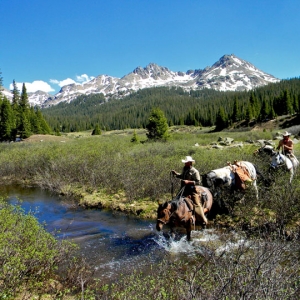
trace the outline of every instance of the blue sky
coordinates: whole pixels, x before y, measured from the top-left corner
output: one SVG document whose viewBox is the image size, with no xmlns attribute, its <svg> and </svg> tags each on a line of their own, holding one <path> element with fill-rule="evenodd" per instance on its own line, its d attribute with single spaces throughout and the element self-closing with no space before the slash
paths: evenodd
<svg viewBox="0 0 300 300">
<path fill-rule="evenodd" d="M 0 70 L 2 74 L 4 87 L 9 89 L 13 80 L 21 84 L 25 82 L 28 92 L 40 89 L 54 94 L 58 92 L 63 84 L 73 82 L 82 82 L 103 74 L 121 78 L 139 66 L 145 67 L 152 62 L 168 68 L 173 71 L 186 71 L 190 69 L 202 69 L 213 64 L 224 54 L 233 54 L 253 64 L 259 69 L 280 79 L 300 77 L 300 0 L 205 0 L 80 0 L 1 0 L 0 7 L 1 12 L 0 25 Z"/>
</svg>

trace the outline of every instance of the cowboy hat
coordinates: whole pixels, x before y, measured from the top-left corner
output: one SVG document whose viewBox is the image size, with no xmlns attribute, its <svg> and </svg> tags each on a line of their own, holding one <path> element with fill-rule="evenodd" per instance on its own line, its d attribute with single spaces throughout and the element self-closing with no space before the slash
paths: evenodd
<svg viewBox="0 0 300 300">
<path fill-rule="evenodd" d="M 192 160 L 194 159 L 190 156 L 186 156 L 184 160 L 182 160 L 183 163 L 190 162 L 195 162 L 195 160 Z"/>
<path fill-rule="evenodd" d="M 292 134 L 287 131 L 286 130 L 283 134 L 284 138 L 286 136 L 290 136 Z"/>
</svg>

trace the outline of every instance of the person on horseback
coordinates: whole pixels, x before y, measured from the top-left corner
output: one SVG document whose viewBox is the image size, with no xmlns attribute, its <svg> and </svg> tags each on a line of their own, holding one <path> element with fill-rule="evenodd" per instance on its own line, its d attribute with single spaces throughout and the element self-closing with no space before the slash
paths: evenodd
<svg viewBox="0 0 300 300">
<path fill-rule="evenodd" d="M 292 163 L 294 168 L 298 167 L 299 163 L 298 159 L 296 157 L 293 152 L 293 147 L 294 143 L 293 142 L 290 138 L 291 133 L 290 133 L 286 131 L 286 132 L 283 133 L 283 139 L 279 141 L 279 143 L 276 149 L 279 150 L 281 147 L 282 149 L 282 154 L 286 156 L 290 159 Z"/>
<path fill-rule="evenodd" d="M 279 150 L 282 148 L 282 152 L 284 155 L 288 155 L 288 156 L 292 154 L 293 152 L 293 142 L 290 138 L 290 133 L 286 131 L 286 132 L 283 133 L 283 139 L 279 141 L 279 143 L 276 149 Z"/>
<path fill-rule="evenodd" d="M 202 218 L 205 224 L 207 224 L 207 219 L 205 215 L 208 209 L 203 209 L 203 207 L 200 200 L 200 196 L 201 192 L 198 188 L 201 183 L 200 172 L 192 165 L 195 161 L 191 156 L 187 156 L 181 161 L 185 164 L 183 168 L 181 173 L 179 173 L 174 170 L 171 171 L 176 177 L 181 179 L 181 185 L 182 195 L 191 199 L 195 206 L 195 212 L 199 214 Z"/>
</svg>

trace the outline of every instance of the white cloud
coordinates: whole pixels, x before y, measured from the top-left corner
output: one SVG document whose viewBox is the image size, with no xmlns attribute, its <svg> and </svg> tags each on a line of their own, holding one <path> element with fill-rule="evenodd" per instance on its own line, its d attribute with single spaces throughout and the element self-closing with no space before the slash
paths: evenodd
<svg viewBox="0 0 300 300">
<path fill-rule="evenodd" d="M 78 75 L 76 76 L 76 80 L 74 80 L 70 78 L 64 79 L 65 80 L 50 79 L 50 82 L 59 86 L 60 87 L 62 87 L 66 85 L 73 84 L 83 84 L 91 80 L 96 77 L 90 76 L 89 76 L 86 74 L 81 74 L 83 75 Z"/>
<path fill-rule="evenodd" d="M 66 86 L 64 85 L 74 84 L 78 84 L 73 80 L 74 79 L 69 78 L 59 81 L 55 79 L 50 79 L 50 81 L 51 83 L 59 85 L 61 87 Z"/>
<path fill-rule="evenodd" d="M 53 88 L 50 84 L 44 81 L 40 80 L 37 80 L 30 83 L 31 82 L 25 82 L 27 93 L 32 93 L 38 91 L 38 90 L 49 93 L 58 91 L 56 90 L 58 89 Z M 87 74 L 81 74 L 83 75 L 78 75 L 76 76 L 76 80 L 70 79 L 72 78 L 67 78 L 63 80 L 50 79 L 50 83 L 56 85 L 58 85 L 60 88 L 66 85 L 73 84 L 77 84 L 77 85 L 86 83 L 96 77 L 91 76 L 88 76 Z M 16 86 L 21 93 L 23 82 L 16 82 Z M 10 90 L 14 89 L 12 84 L 10 84 L 10 85 Z"/>
<path fill-rule="evenodd" d="M 84 83 L 89 81 L 95 78 L 96 77 L 90 76 L 86 75 L 88 74 L 83 74 L 78 76 L 76 76 L 77 81 L 80 82 Z"/>
<path fill-rule="evenodd" d="M 25 86 L 28 94 L 29 93 L 30 93 L 38 91 L 38 90 L 43 91 L 48 93 L 50 92 L 54 92 L 55 90 L 46 82 L 40 80 L 36 80 L 31 83 L 29 82 L 25 82 Z M 21 92 L 22 90 L 23 83 L 17 82 L 16 81 L 16 85 L 19 91 Z M 11 83 L 10 85 L 10 90 L 14 89 L 13 88 L 13 86 Z"/>
</svg>

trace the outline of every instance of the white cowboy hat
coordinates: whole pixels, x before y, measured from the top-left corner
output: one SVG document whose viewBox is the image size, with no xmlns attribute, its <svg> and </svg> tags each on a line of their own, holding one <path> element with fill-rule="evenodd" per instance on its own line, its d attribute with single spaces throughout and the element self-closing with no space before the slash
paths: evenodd
<svg viewBox="0 0 300 300">
<path fill-rule="evenodd" d="M 286 130 L 283 134 L 284 138 L 286 136 L 290 136 L 292 134 L 287 131 Z"/>
<path fill-rule="evenodd" d="M 190 162 L 195 162 L 195 160 L 192 160 L 194 159 L 190 156 L 186 156 L 184 160 L 182 160 L 183 163 Z"/>
</svg>

